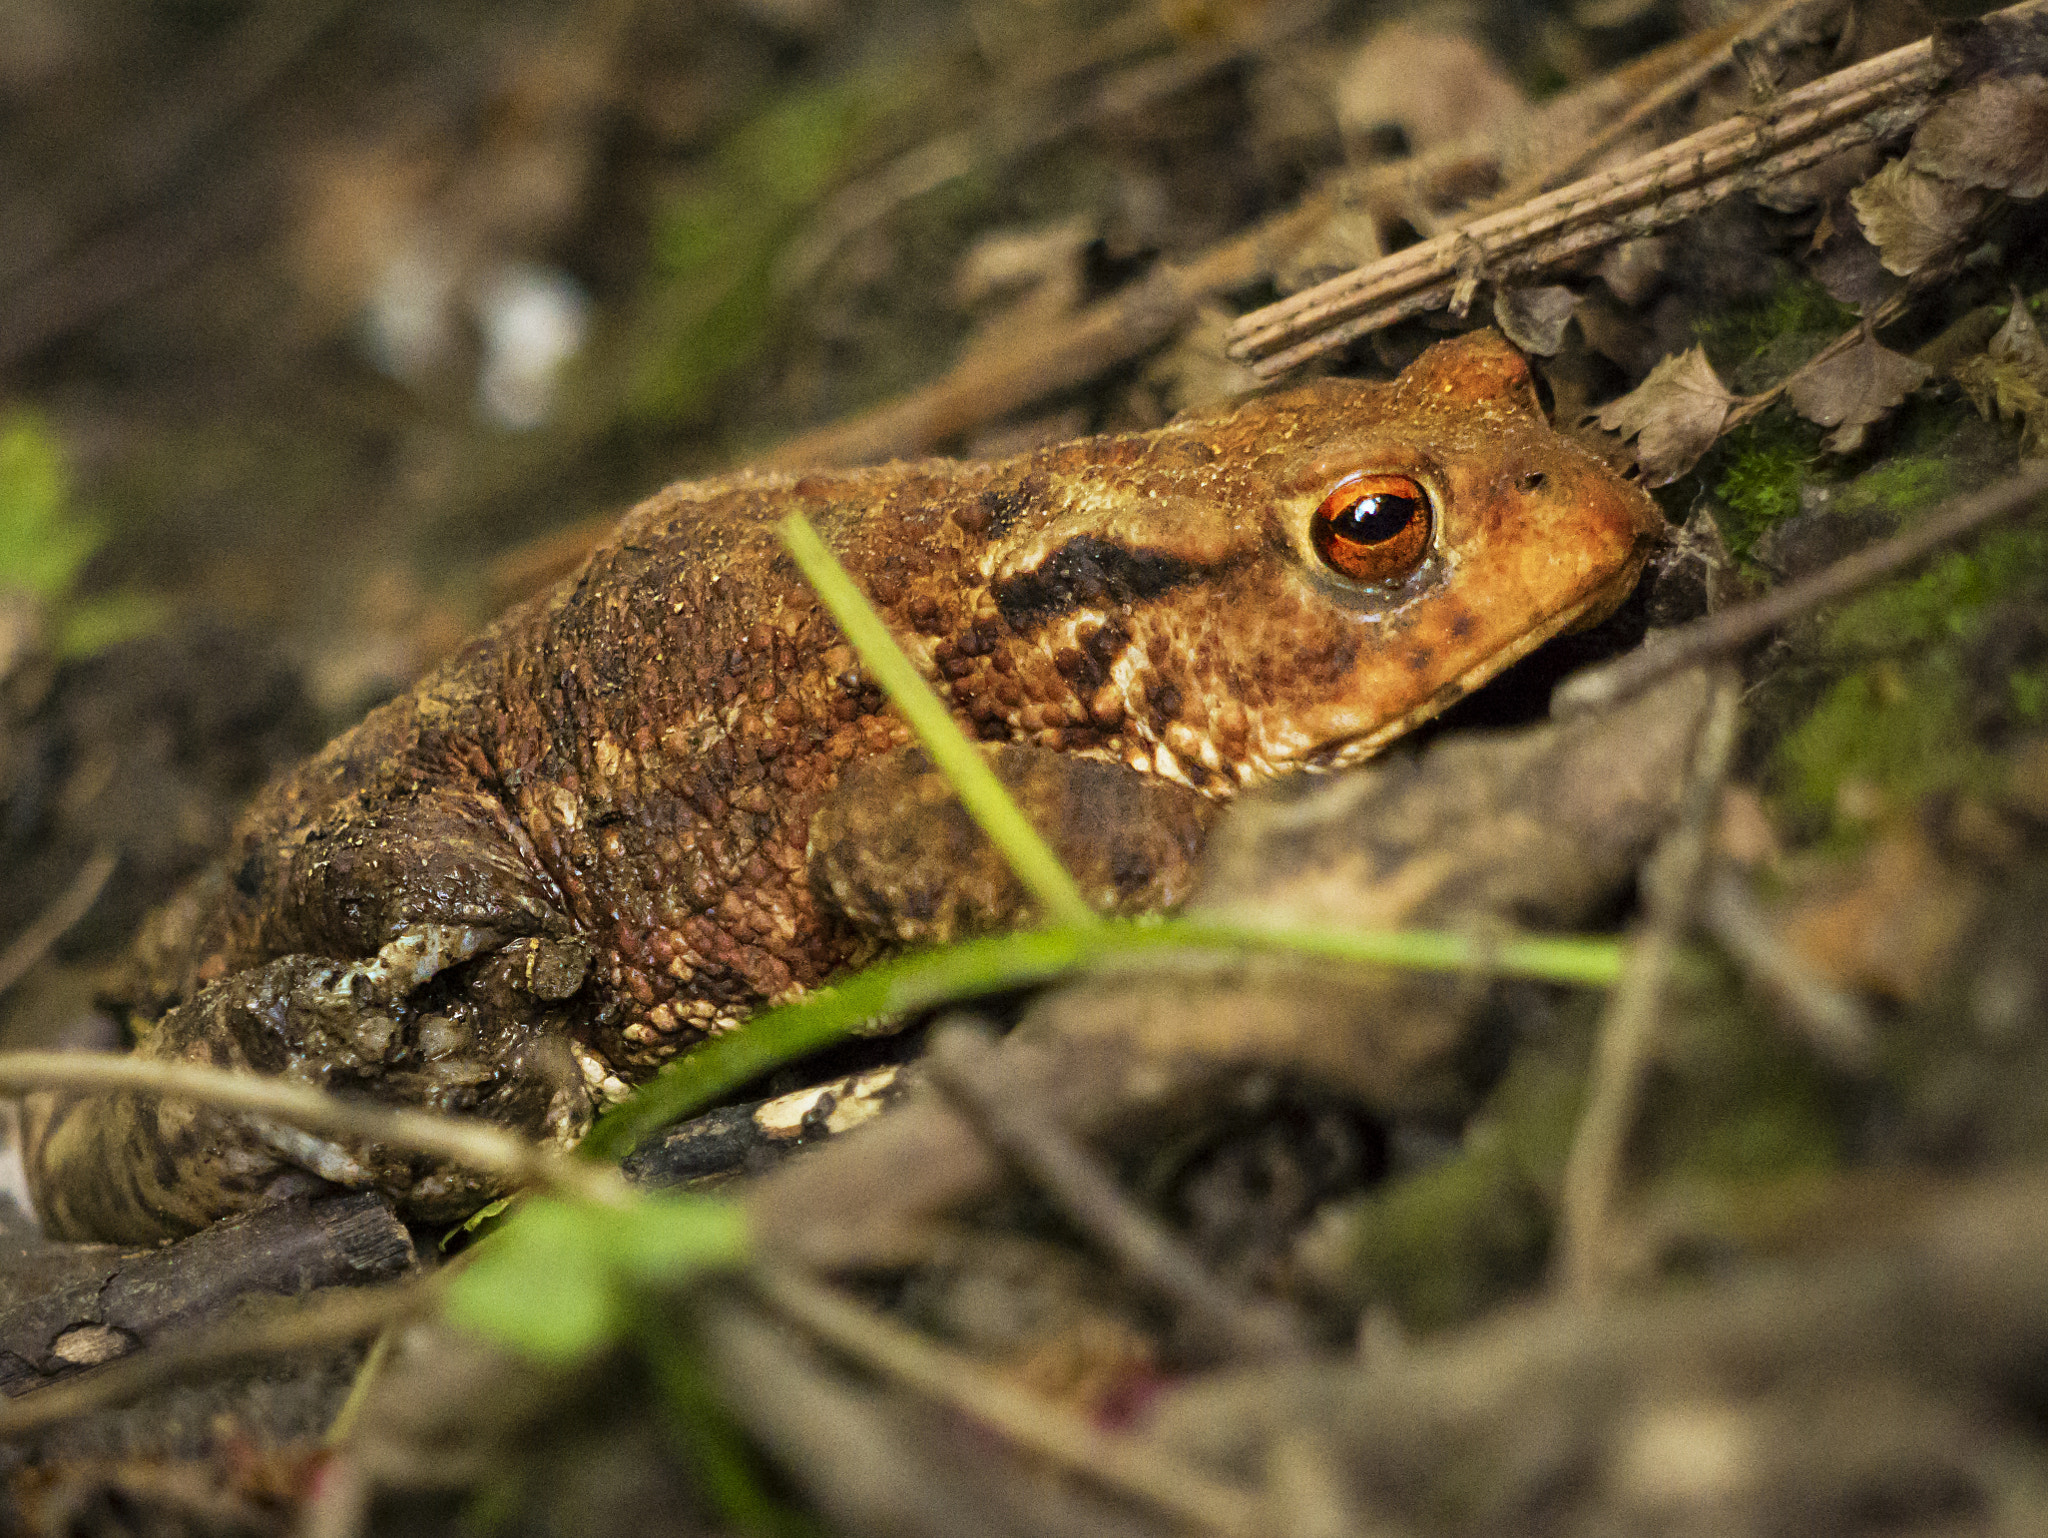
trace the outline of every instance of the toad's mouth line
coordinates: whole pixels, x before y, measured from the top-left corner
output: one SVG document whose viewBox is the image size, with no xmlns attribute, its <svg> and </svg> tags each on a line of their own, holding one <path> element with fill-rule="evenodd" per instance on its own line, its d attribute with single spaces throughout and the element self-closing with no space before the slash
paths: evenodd
<svg viewBox="0 0 2048 1538">
<path fill-rule="evenodd" d="M 1615 607 L 1612 587 L 1603 587 L 1525 630 L 1510 643 L 1482 659 L 1413 708 L 1361 734 L 1318 749 L 1303 765 L 1317 773 L 1349 768 L 1373 756 L 1384 746 L 1451 707 L 1558 635 L 1572 629 L 1590 617 L 1603 618 Z M 1623 595 L 1633 587 L 1634 573 Z"/>
</svg>

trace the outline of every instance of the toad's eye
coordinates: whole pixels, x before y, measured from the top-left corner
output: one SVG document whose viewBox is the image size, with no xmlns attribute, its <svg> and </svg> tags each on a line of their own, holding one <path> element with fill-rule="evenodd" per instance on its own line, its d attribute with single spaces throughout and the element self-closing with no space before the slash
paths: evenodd
<svg viewBox="0 0 2048 1538">
<path fill-rule="evenodd" d="M 1311 519 L 1310 539 L 1319 558 L 1333 571 L 1354 581 L 1388 585 L 1406 579 L 1422 562 L 1431 549 L 1433 513 L 1428 492 L 1413 478 L 1394 474 L 1358 474 L 1345 478 L 1322 502 Z"/>
</svg>

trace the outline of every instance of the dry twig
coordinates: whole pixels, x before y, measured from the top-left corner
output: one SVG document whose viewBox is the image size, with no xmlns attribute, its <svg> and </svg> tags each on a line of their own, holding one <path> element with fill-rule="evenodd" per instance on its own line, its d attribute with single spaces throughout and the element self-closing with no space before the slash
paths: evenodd
<svg viewBox="0 0 2048 1538">
<path fill-rule="evenodd" d="M 1608 78 L 1624 88 L 1615 95 L 1626 104 L 1607 125 L 1571 146 L 1568 152 L 1544 163 L 1497 196 L 1472 209 L 1472 217 L 1515 206 L 1556 186 L 1562 178 L 1584 172 L 1606 153 L 1679 100 L 1702 87 L 1713 73 L 1729 65 L 1739 48 L 1760 42 L 1805 18 L 1805 13 L 1829 14 L 1845 9 L 1845 0 L 1777 0 L 1751 16 L 1739 18 L 1684 42 L 1692 45 L 1695 56 L 1681 67 L 1651 76 L 1657 83 L 1643 90 L 1644 79 L 1629 65 Z"/>
<path fill-rule="evenodd" d="M 362 1192 L 311 1201 L 278 1202 L 236 1215 L 171 1245 L 136 1249 L 110 1245 L 53 1243 L 10 1234 L 6 1262 L 9 1297 L 0 1312 L 0 1393 L 15 1397 L 114 1359 L 145 1350 L 227 1316 L 252 1294 L 295 1295 L 314 1288 L 388 1281 L 416 1268 L 417 1256 L 409 1234 L 381 1197 Z"/>
<path fill-rule="evenodd" d="M 1817 974 L 1774 932 L 1736 872 L 1723 869 L 1709 879 L 1702 903 L 1702 923 L 1756 985 L 1767 991 L 1782 1007 L 1789 1025 L 1816 1056 L 1838 1072 L 1858 1077 L 1869 1074 L 1875 1063 L 1877 1038 L 1873 1021 L 1857 999 Z"/>
<path fill-rule="evenodd" d="M 283 1353 L 344 1344 L 374 1334 L 397 1321 L 421 1313 L 433 1295 L 429 1282 L 408 1281 L 375 1288 L 335 1289 L 320 1297 L 293 1300 L 262 1320 L 240 1318 L 155 1345 L 151 1349 L 0 1405 L 0 1440 L 20 1436 L 126 1402 L 173 1382 Z"/>
<path fill-rule="evenodd" d="M 1607 1281 L 1607 1228 L 1620 1182 L 1625 1149 L 1652 1059 L 1661 1001 L 1695 905 L 1711 840 L 1711 824 L 1735 746 L 1740 688 L 1731 672 L 1718 679 L 1700 734 L 1677 822 L 1652 856 L 1646 880 L 1645 923 L 1631 944 L 1628 964 L 1602 1015 L 1590 1074 L 1588 1097 L 1564 1170 L 1559 1210 L 1558 1274 L 1565 1291 L 1580 1298 L 1597 1295 Z"/>
<path fill-rule="evenodd" d="M 984 1033 L 971 1026 L 959 1026 L 936 1034 L 924 1062 L 933 1081 L 997 1151 L 1052 1195 L 1066 1214 L 1113 1257 L 1129 1277 L 1168 1301 L 1203 1337 L 1242 1359 L 1265 1360 L 1302 1353 L 1307 1343 L 1299 1322 L 1282 1304 L 1243 1298 L 1212 1275 L 1172 1232 L 1129 1201 L 1110 1175 L 1061 1128 L 993 1082 L 992 1051 Z"/>
<path fill-rule="evenodd" d="M 103 849 L 88 858 L 70 884 L 0 954 L 0 995 L 12 988 L 60 938 L 92 908 L 119 861 L 116 853 Z"/>
<path fill-rule="evenodd" d="M 1608 244 L 1652 233 L 1733 195 L 1794 173 L 1855 145 L 1893 136 L 1917 121 L 1929 105 L 1937 82 L 1932 40 L 1925 38 L 1787 93 L 1765 113 L 1734 115 L 1677 142 L 1391 255 L 1241 318 L 1230 330 L 1230 352 L 1271 378 L 1386 325 L 1451 303 L 1462 283 L 1530 277 Z M 2048 6 L 2048 0 L 2026 0 L 1998 15 L 2028 16 Z"/>
<path fill-rule="evenodd" d="M 762 1261 L 748 1273 L 755 1290 L 772 1305 L 841 1352 L 925 1396 L 988 1425 L 1021 1447 L 1201 1532 L 1245 1538 L 1260 1532 L 1257 1503 L 1252 1496 L 1126 1437 L 1099 1429 L 1063 1408 L 992 1377 L 979 1366 L 858 1305 L 803 1272 L 783 1264 Z"/>
<path fill-rule="evenodd" d="M 976 426 L 1113 367 L 1166 340 L 1191 316 L 1204 298 L 1258 278 L 1329 215 L 1325 197 L 1312 196 L 1297 207 L 1221 243 L 1187 262 L 1163 264 L 1144 278 L 1025 342 L 1009 337 L 965 355 L 940 379 L 874 410 L 784 443 L 762 462 L 788 468 L 867 463 L 898 456 L 930 453 Z"/>
<path fill-rule="evenodd" d="M 361 1139 L 447 1161 L 521 1185 L 539 1185 L 611 1206 L 629 1201 L 629 1190 L 614 1168 L 554 1151 L 477 1120 L 390 1107 L 331 1095 L 314 1087 L 274 1077 L 232 1072 L 189 1063 L 165 1063 L 126 1055 L 56 1052 L 0 1052 L 0 1093 L 17 1095 L 40 1089 L 121 1090 L 189 1099 L 221 1108 L 268 1116 L 315 1133 Z"/>
</svg>

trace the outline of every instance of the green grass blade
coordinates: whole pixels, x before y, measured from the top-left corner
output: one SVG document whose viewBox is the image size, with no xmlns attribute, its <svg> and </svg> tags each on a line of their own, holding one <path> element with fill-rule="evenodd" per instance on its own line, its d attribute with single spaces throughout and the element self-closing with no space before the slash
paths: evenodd
<svg viewBox="0 0 2048 1538">
<path fill-rule="evenodd" d="M 602 1115 L 581 1147 L 598 1158 L 622 1158 L 644 1136 L 724 1097 L 774 1067 L 838 1041 L 867 1022 L 1045 982 L 1092 964 L 1112 962 L 1123 968 L 1185 966 L 1189 960 L 1234 959 L 1250 952 L 1282 953 L 1340 963 L 1450 972 L 1473 971 L 1588 986 L 1607 986 L 1620 974 L 1621 942 L 1602 937 L 1515 936 L 1490 939 L 1449 930 L 1348 931 L 1305 926 L 1175 919 L 1160 921 L 1105 921 L 986 937 L 895 959 L 861 971 L 794 1004 L 766 1011 L 739 1029 L 696 1048 L 672 1063 L 632 1098 Z"/>
<path fill-rule="evenodd" d="M 801 514 L 792 514 L 779 527 L 785 545 L 874 677 L 916 733 L 937 768 L 944 774 L 968 811 L 1036 899 L 1048 923 L 1085 926 L 1097 919 L 1072 877 L 1005 790 L 986 761 L 892 637 L 887 626 Z"/>
</svg>

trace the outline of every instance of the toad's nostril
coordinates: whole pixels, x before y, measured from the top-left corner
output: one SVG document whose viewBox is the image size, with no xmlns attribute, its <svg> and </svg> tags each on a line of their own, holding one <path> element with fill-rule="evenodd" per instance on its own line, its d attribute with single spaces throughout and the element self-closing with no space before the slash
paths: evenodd
<svg viewBox="0 0 2048 1538">
<path fill-rule="evenodd" d="M 1521 485 L 1523 490 L 1532 492 L 1541 488 L 1546 483 L 1546 476 L 1544 472 L 1530 472 L 1521 478 Z"/>
</svg>

